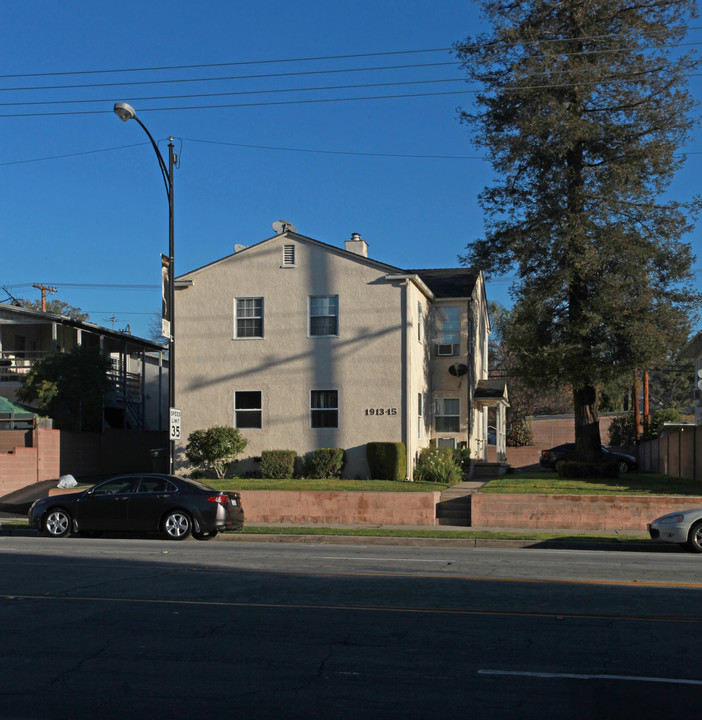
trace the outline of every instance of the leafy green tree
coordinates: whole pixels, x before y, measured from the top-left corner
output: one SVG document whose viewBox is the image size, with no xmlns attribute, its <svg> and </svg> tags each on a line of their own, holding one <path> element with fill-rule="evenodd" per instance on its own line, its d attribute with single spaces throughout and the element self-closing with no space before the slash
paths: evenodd
<svg viewBox="0 0 702 720">
<path fill-rule="evenodd" d="M 489 308 L 492 332 L 490 336 L 488 355 L 489 368 L 491 376 L 507 378 L 510 405 L 507 409 L 507 426 L 519 426 L 527 417 L 543 414 L 559 414 L 572 412 L 572 396 L 566 387 L 545 388 L 542 381 L 531 387 L 519 375 L 514 350 L 509 346 L 508 335 L 508 327 L 511 320 L 511 311 L 495 301 L 489 301 Z M 490 422 L 494 425 L 494 410 L 490 409 Z"/>
<path fill-rule="evenodd" d="M 571 388 L 578 458 L 596 459 L 600 445 L 597 387 L 664 359 L 673 347 L 681 347 L 688 332 L 692 311 L 698 298 L 692 286 L 692 250 L 681 238 L 689 231 L 700 202 L 663 201 L 662 194 L 684 159 L 675 153 L 688 136 L 694 102 L 685 86 L 686 74 L 694 67 L 692 59 L 675 49 L 685 35 L 687 18 L 697 15 L 694 0 L 663 0 L 635 5 L 623 0 L 571 0 L 565 4 L 542 0 L 482 0 L 483 12 L 494 28 L 491 34 L 457 43 L 455 48 L 469 79 L 480 84 L 473 111 L 461 111 L 460 120 L 471 128 L 476 145 L 487 149 L 496 180 L 479 197 L 486 219 L 486 235 L 469 243 L 463 262 L 488 273 L 516 275 L 511 291 L 515 302 L 506 340 L 514 352 L 515 370 L 530 387 Z"/>
<path fill-rule="evenodd" d="M 74 320 L 83 321 L 87 321 L 89 317 L 89 313 L 85 312 L 80 308 L 56 299 L 48 299 L 46 302 L 46 312 L 66 316 Z M 42 304 L 41 300 L 29 300 L 23 299 L 19 301 L 23 307 L 35 310 L 42 311 Z"/>
<path fill-rule="evenodd" d="M 99 349 L 86 346 L 76 346 L 68 353 L 54 353 L 33 364 L 31 371 L 23 377 L 23 383 L 18 392 L 19 399 L 29 402 L 36 402 L 41 412 L 54 420 L 55 425 L 58 429 L 81 431 L 100 431 L 102 428 L 104 396 L 110 388 L 110 382 L 107 374 L 110 368 L 110 361 L 100 353 Z"/>
<path fill-rule="evenodd" d="M 222 478 L 236 458 L 245 448 L 248 442 L 240 433 L 238 429 L 225 426 L 214 426 L 205 430 L 196 430 L 189 435 L 185 451 L 186 456 L 189 461 L 206 472 L 214 472 L 217 478 Z"/>
<path fill-rule="evenodd" d="M 615 417 L 609 427 L 609 445 L 623 447 L 632 446 L 636 443 L 635 426 L 633 413 Z M 673 408 L 655 410 L 652 414 L 647 432 L 640 434 L 640 440 L 649 440 L 657 437 L 665 422 L 680 422 L 684 420 L 684 415 L 678 410 Z"/>
</svg>

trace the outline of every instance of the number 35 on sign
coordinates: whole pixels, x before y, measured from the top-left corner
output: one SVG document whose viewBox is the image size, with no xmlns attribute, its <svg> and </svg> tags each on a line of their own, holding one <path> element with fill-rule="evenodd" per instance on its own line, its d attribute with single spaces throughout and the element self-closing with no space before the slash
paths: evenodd
<svg viewBox="0 0 702 720">
<path fill-rule="evenodd" d="M 170 430 L 170 441 L 181 440 L 181 410 L 176 408 L 170 408 L 170 420 L 169 424 Z"/>
</svg>

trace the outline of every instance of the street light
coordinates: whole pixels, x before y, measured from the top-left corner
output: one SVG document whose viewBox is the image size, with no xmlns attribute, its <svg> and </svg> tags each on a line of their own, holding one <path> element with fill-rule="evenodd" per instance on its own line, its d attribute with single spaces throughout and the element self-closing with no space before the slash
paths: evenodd
<svg viewBox="0 0 702 720">
<path fill-rule="evenodd" d="M 169 338 L 169 380 L 168 387 L 169 417 L 175 406 L 175 355 L 174 351 L 175 339 L 174 276 L 174 193 L 173 174 L 175 159 L 173 137 L 169 137 L 169 161 L 167 167 L 157 144 L 146 127 L 137 116 L 133 107 L 127 103 L 120 102 L 114 104 L 114 113 L 124 122 L 133 119 L 140 125 L 147 135 L 156 154 L 166 189 L 169 208 L 169 248 L 167 314 L 170 321 Z M 174 439 L 169 439 L 169 472 L 173 475 L 175 468 L 174 458 L 175 454 L 175 443 Z M 169 437 L 173 434 L 170 429 L 170 416 L 169 419 Z"/>
</svg>

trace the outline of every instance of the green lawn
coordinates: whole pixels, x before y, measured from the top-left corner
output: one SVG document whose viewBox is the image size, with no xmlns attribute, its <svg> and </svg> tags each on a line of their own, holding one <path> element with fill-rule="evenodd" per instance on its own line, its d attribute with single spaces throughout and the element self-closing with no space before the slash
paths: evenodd
<svg viewBox="0 0 702 720">
<path fill-rule="evenodd" d="M 487 482 L 480 492 L 494 493 L 535 494 L 644 495 L 663 495 L 702 496 L 702 482 L 652 473 L 627 473 L 616 479 L 560 479 L 555 472 L 517 473 L 519 472 Z"/>
<path fill-rule="evenodd" d="M 661 474 L 645 473 L 628 473 L 616 479 L 560 479 L 556 473 L 549 471 L 508 474 L 487 482 L 480 492 L 527 494 L 609 494 L 702 496 L 702 483 Z M 287 479 L 281 480 L 259 479 L 210 479 L 203 480 L 216 489 L 230 491 L 255 490 L 385 492 L 427 492 L 444 490 L 448 485 L 434 483 L 406 482 L 372 480 L 320 479 Z"/>
</svg>

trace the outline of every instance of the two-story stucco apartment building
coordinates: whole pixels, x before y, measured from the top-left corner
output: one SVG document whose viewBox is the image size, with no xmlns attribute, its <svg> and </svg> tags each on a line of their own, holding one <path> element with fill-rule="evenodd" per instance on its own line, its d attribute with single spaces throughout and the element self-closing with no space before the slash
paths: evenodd
<svg viewBox="0 0 702 720">
<path fill-rule="evenodd" d="M 368 477 L 365 446 L 370 441 L 403 441 L 407 448 L 409 475 L 420 449 L 431 444 L 470 447 L 473 458 L 487 459 L 487 407 L 497 406 L 498 458 L 504 458 L 504 410 L 508 402 L 504 381 L 488 381 L 487 345 L 490 328 L 482 274 L 468 269 L 405 270 L 370 259 L 366 242 L 355 233 L 342 249 L 307 237 L 278 224 L 279 234 L 176 278 L 176 404 L 182 411 L 182 449 L 191 431 L 224 424 L 239 428 L 248 441 L 244 464 L 238 470 L 255 469 L 253 459 L 267 449 L 291 449 L 301 455 L 320 447 L 341 447 L 347 451 L 346 477 Z"/>
</svg>

